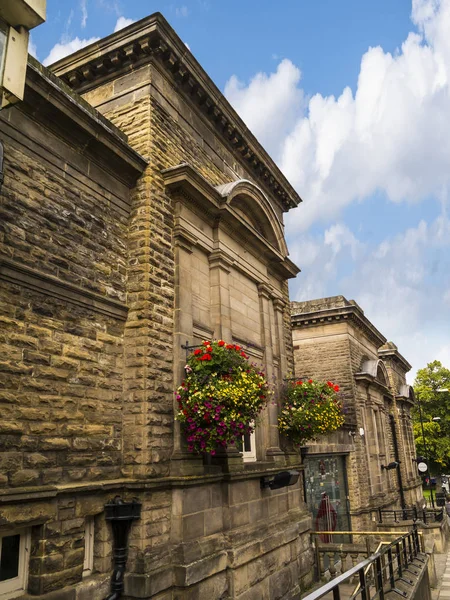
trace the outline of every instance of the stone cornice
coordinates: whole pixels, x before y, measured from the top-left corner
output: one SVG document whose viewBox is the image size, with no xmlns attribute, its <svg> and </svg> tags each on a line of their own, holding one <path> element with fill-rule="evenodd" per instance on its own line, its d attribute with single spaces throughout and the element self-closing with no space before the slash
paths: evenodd
<svg viewBox="0 0 450 600">
<path fill-rule="evenodd" d="M 133 185 L 149 163 L 128 144 L 126 136 L 89 104 L 70 89 L 52 73 L 29 55 L 26 81 L 25 102 L 19 106 L 21 110 L 30 112 L 48 127 L 55 130 L 73 146 L 82 150 L 83 154 L 89 156 L 116 177 L 128 185 Z"/>
<path fill-rule="evenodd" d="M 293 328 L 300 328 L 321 326 L 339 321 L 343 321 L 350 322 L 357 326 L 369 339 L 379 347 L 385 343 L 386 339 L 372 324 L 364 315 L 361 309 L 355 305 L 333 308 L 329 308 L 306 313 L 292 314 L 291 319 Z"/>
<path fill-rule="evenodd" d="M 412 366 L 401 354 L 396 347 L 392 348 L 383 347 L 383 348 L 378 349 L 378 356 L 383 359 L 390 358 L 399 363 L 406 373 L 411 370 Z"/>
<path fill-rule="evenodd" d="M 392 400 L 393 396 L 391 390 L 374 377 L 367 373 L 356 373 L 354 377 L 356 381 L 363 382 L 368 385 L 373 387 L 379 391 L 385 396 Z"/>
<path fill-rule="evenodd" d="M 70 303 L 122 320 L 126 320 L 128 312 L 127 306 L 121 303 L 84 289 L 44 273 L 35 270 L 0 256 L 0 280 L 6 281 Z"/>
<path fill-rule="evenodd" d="M 263 182 L 286 211 L 298 205 L 301 199 L 270 157 L 196 60 L 192 54 L 160 13 L 156 13 L 63 59 L 52 65 L 52 71 L 78 93 L 85 92 L 152 61 L 157 61 L 165 71 L 209 120 L 221 138 L 225 138 L 234 151 L 239 154 L 256 181 Z"/>
</svg>

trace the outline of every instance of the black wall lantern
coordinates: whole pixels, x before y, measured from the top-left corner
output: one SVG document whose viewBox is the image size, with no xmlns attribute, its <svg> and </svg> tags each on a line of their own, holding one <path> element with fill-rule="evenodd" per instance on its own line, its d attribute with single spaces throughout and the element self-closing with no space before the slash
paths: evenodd
<svg viewBox="0 0 450 600">
<path fill-rule="evenodd" d="M 396 461 L 394 461 L 386 465 L 381 465 L 381 468 L 387 470 L 392 470 L 398 468 L 400 463 Z"/>
<path fill-rule="evenodd" d="M 297 483 L 300 474 L 299 471 L 293 470 L 283 471 L 278 473 L 273 476 L 266 476 L 261 478 L 261 488 L 264 489 L 270 488 L 272 490 L 294 485 Z"/>
<path fill-rule="evenodd" d="M 113 501 L 105 504 L 105 519 L 111 523 L 114 549 L 113 552 L 114 570 L 111 580 L 111 592 L 104 600 L 119 600 L 122 596 L 124 588 L 124 577 L 128 552 L 128 537 L 133 521 L 140 519 L 141 508 L 141 504 L 135 500 L 129 501 L 124 501 L 117 495 Z"/>
</svg>

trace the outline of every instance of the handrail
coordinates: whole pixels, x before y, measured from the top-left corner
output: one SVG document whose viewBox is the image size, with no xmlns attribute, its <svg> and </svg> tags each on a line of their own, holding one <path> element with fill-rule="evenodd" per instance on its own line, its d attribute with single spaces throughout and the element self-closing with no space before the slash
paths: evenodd
<svg viewBox="0 0 450 600">
<path fill-rule="evenodd" d="M 389 542 L 380 542 L 375 552 L 375 554 L 380 551 L 381 547 L 388 544 L 389 546 Z M 357 586 L 356 587 L 351 596 L 353 597 L 358 593 L 359 589 L 361 586 L 361 582 L 358 582 Z M 371 564 L 367 566 L 364 572 L 366 576 L 369 571 L 373 563 L 371 563 Z"/>
<path fill-rule="evenodd" d="M 329 535 L 398 535 L 406 535 L 412 532 L 409 531 L 312 531 L 309 533 L 320 535 L 320 534 Z M 422 535 L 422 532 L 417 532 L 421 535 Z"/>
<path fill-rule="evenodd" d="M 398 537 L 389 543 L 384 543 L 386 548 L 379 550 L 347 571 L 306 596 L 303 600 L 319 600 L 332 591 L 334 600 L 340 600 L 341 596 L 339 586 L 357 574 L 361 585 L 351 597 L 355 599 L 356 595 L 361 595 L 362 600 L 373 600 L 377 598 L 384 598 L 384 585 L 390 585 L 390 590 L 395 590 L 396 572 L 399 578 L 402 574 L 416 558 L 423 560 L 418 557 L 420 549 L 417 526 L 414 526 L 412 531 Z M 366 578 L 366 567 L 373 567 L 374 571 L 376 593 L 373 597 L 370 590 L 372 586 Z M 387 566 L 389 570 L 389 581 L 385 584 L 384 572 L 386 567 L 382 560 L 387 554 Z M 396 565 L 394 573 L 394 564 L 396 560 Z M 384 532 L 392 534 L 396 532 Z"/>
</svg>

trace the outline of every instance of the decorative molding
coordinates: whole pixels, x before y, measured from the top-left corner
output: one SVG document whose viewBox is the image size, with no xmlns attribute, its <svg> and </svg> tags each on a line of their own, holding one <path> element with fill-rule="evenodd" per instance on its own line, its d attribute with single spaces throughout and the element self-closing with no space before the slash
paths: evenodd
<svg viewBox="0 0 450 600">
<path fill-rule="evenodd" d="M 210 266 L 211 269 L 220 268 L 227 273 L 230 273 L 231 269 L 235 262 L 229 257 L 226 254 L 223 250 L 217 249 L 211 252 L 208 257 Z"/>
<path fill-rule="evenodd" d="M 387 342 L 385 345 L 378 349 L 378 354 L 381 359 L 390 359 L 399 364 L 400 364 L 405 373 L 411 370 L 412 366 L 401 354 L 396 346 L 391 342 Z"/>
<path fill-rule="evenodd" d="M 156 61 L 160 64 L 179 90 L 192 101 L 211 124 L 221 138 L 226 140 L 235 153 L 239 154 L 253 176 L 271 190 L 285 211 L 295 207 L 302 201 L 300 197 L 241 119 L 161 14 L 156 13 L 59 61 L 52 66 L 52 71 L 73 89 L 79 93 L 83 93 L 144 65 Z"/>
<path fill-rule="evenodd" d="M 283 279 L 293 278 L 298 274 L 299 270 L 290 259 L 277 249 L 262 235 L 258 232 L 231 207 L 225 197 L 188 163 L 182 163 L 177 166 L 161 171 L 166 188 L 171 197 L 176 201 L 186 202 L 189 208 L 194 208 L 198 214 L 214 228 L 220 227 L 239 241 L 245 240 L 255 256 L 260 256 L 264 257 L 271 272 Z"/>
<path fill-rule="evenodd" d="M 393 400 L 393 395 L 391 391 L 387 386 L 383 384 L 373 376 L 367 373 L 356 373 L 354 377 L 357 382 L 361 382 L 365 383 L 369 387 L 373 387 L 379 391 L 385 396 L 389 398 L 389 400 Z"/>
<path fill-rule="evenodd" d="M 342 320 L 353 323 L 356 326 L 366 335 L 368 339 L 378 347 L 382 345 L 386 342 L 386 338 L 380 333 L 364 315 L 361 309 L 357 306 L 353 305 L 334 308 L 328 308 L 311 312 L 307 312 L 296 314 L 291 314 L 291 322 L 293 328 L 313 327 Z M 296 306 L 291 304 L 293 311 Z"/>
<path fill-rule="evenodd" d="M 268 299 L 268 300 L 272 300 L 274 296 L 274 291 L 273 287 L 269 284 L 265 283 L 259 283 L 257 287 L 259 297 L 262 297 Z"/>
<path fill-rule="evenodd" d="M 275 311 L 284 312 L 288 303 L 288 301 L 283 298 L 275 297 L 273 299 L 273 303 L 274 309 Z"/>
<path fill-rule="evenodd" d="M 175 247 L 179 247 L 183 249 L 189 253 L 193 253 L 193 247 L 197 245 L 199 241 L 198 238 L 189 232 L 180 225 L 176 225 L 173 230 L 173 239 Z"/>
<path fill-rule="evenodd" d="M 118 319 L 125 321 L 127 318 L 128 309 L 126 305 L 104 297 L 99 294 L 84 289 L 50 275 L 35 270 L 5 258 L 0 258 L 0 280 L 6 281 L 32 290 L 91 310 Z"/>
</svg>

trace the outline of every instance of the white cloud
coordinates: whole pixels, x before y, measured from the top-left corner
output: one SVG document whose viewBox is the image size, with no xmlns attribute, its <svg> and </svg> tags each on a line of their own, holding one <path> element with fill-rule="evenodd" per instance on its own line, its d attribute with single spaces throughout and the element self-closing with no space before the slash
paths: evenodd
<svg viewBox="0 0 450 600">
<path fill-rule="evenodd" d="M 301 210 L 293 212 L 288 222 L 291 231 L 305 230 L 313 221 L 335 219 L 340 210 L 353 201 L 367 197 L 378 191 L 383 191 L 392 202 L 421 201 L 433 194 L 442 194 L 450 184 L 450 137 L 447 133 L 450 113 L 450 0 L 413 0 L 412 19 L 418 30 L 409 34 L 399 50 L 393 55 L 379 47 L 369 48 L 362 58 L 356 92 L 346 87 L 338 97 L 315 94 L 304 107 L 299 70 L 287 58 L 281 62 L 276 72 L 271 74 L 259 73 L 246 85 L 232 75 L 225 88 L 225 94 L 249 126 L 267 147 L 304 200 Z"/>
<path fill-rule="evenodd" d="M 67 56 L 99 40 L 96 36 L 88 39 L 82 39 L 75 37 L 76 38 L 66 41 L 62 41 L 54 46 L 50 51 L 49 55 L 44 59 L 43 63 L 45 66 L 50 65 Z"/>
<path fill-rule="evenodd" d="M 116 32 L 130 25 L 135 22 L 133 19 L 127 18 L 123 16 L 119 16 L 119 17 L 114 28 L 114 32 Z"/>
<path fill-rule="evenodd" d="M 255 135 L 273 154 L 276 159 L 281 145 L 295 125 L 297 119 L 303 108 L 303 91 L 298 87 L 301 77 L 301 71 L 289 60 L 285 59 L 279 64 L 276 72 L 269 75 L 262 73 L 256 74 L 247 86 L 233 75 L 225 85 L 225 95 Z"/>
<path fill-rule="evenodd" d="M 387 238 L 372 248 L 358 239 L 345 225 L 338 222 L 316 236 L 304 234 L 293 240 L 291 257 L 302 267 L 302 272 L 291 286 L 291 299 L 304 300 L 343 293 L 348 299 L 355 299 L 375 326 L 389 339 L 396 343 L 400 351 L 413 366 L 410 381 L 414 379 L 415 371 L 438 357 L 450 368 L 449 351 L 447 324 L 450 320 L 450 304 L 444 295 L 450 283 L 450 221 L 446 216 L 439 216 L 433 222 L 420 221 L 417 226 Z"/>
<path fill-rule="evenodd" d="M 81 27 L 85 29 L 87 21 L 88 16 L 87 7 L 87 0 L 81 0 L 80 3 L 80 7 L 82 15 L 81 23 Z"/>
<path fill-rule="evenodd" d="M 245 83 L 232 76 L 225 87 L 225 93 L 250 128 L 267 148 L 305 201 L 287 216 L 286 230 L 292 258 L 303 270 L 291 286 L 292 299 L 303 300 L 339 294 L 355 299 L 380 331 L 397 344 L 400 350 L 413 365 L 413 372 L 437 357 L 450 367 L 450 347 L 448 343 L 448 325 L 450 317 L 450 222 L 446 215 L 450 185 L 450 138 L 448 134 L 450 112 L 450 0 L 412 0 L 411 18 L 415 27 L 395 54 L 385 52 L 381 47 L 369 48 L 362 58 L 356 90 L 345 87 L 338 96 L 315 95 L 306 99 L 302 88 L 299 68 L 285 58 L 274 73 L 259 73 Z M 375 195 L 394 203 L 424 203 L 423 220 L 413 227 L 402 231 L 402 222 L 386 223 L 387 231 L 400 231 L 396 235 L 387 233 L 375 247 L 340 222 L 336 222 L 345 207 L 356 201 L 362 202 Z M 442 215 L 430 221 L 427 202 L 439 199 Z M 316 234 L 306 232 L 314 222 Z"/>
<path fill-rule="evenodd" d="M 187 6 L 186 5 L 182 5 L 184 6 L 178 7 L 175 9 L 175 13 L 177 17 L 187 17 L 189 14 L 189 10 Z"/>
<path fill-rule="evenodd" d="M 37 49 L 36 45 L 33 40 L 32 35 L 30 35 L 29 40 L 28 49 L 28 53 L 37 59 Z"/>
</svg>

